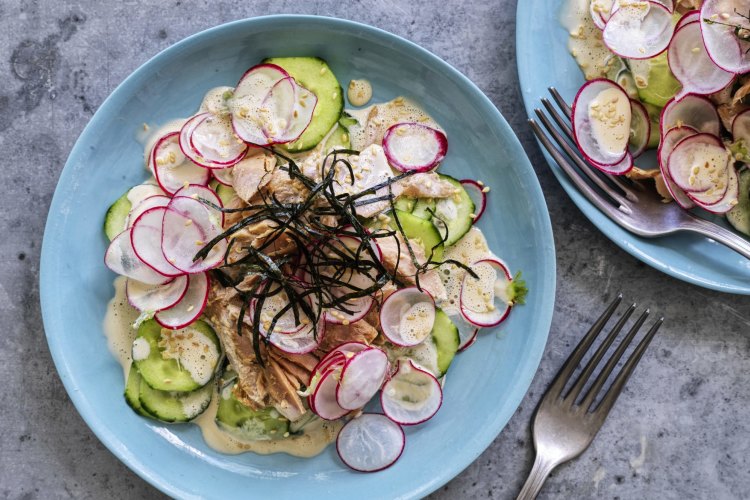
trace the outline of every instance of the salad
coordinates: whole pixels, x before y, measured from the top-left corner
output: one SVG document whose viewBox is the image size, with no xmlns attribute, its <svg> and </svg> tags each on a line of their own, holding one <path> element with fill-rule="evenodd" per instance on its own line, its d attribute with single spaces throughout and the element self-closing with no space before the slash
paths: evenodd
<svg viewBox="0 0 750 500">
<path fill-rule="evenodd" d="M 119 276 L 104 324 L 112 351 L 124 367 L 126 401 L 139 415 L 165 422 L 193 422 L 201 426 L 206 443 L 226 452 L 282 452 L 313 456 L 335 439 L 342 462 L 359 471 L 376 471 L 392 465 L 400 456 L 406 441 L 401 426 L 421 424 L 434 416 L 441 406 L 446 375 L 457 353 L 473 344 L 480 330 L 500 324 L 526 295 L 525 283 L 491 250 L 476 223 L 482 217 L 490 188 L 475 180 L 458 180 L 437 171 L 448 154 L 448 137 L 440 125 L 414 103 L 402 97 L 358 109 L 345 110 L 343 89 L 326 61 L 310 57 L 271 58 L 245 71 L 235 86 L 209 89 L 195 114 L 151 131 L 144 150 L 149 179 L 127 191 L 107 210 L 103 229 L 110 240 L 104 263 Z M 353 80 L 348 87 L 349 102 L 364 106 L 373 92 L 366 80 Z M 364 412 L 379 403 L 381 413 Z"/>
<path fill-rule="evenodd" d="M 737 231 L 750 236 L 750 171 L 746 164 L 750 159 L 750 5 L 747 0 L 572 0 L 564 24 L 570 31 L 569 48 L 587 80 L 575 98 L 572 118 L 574 135 L 578 148 L 590 163 L 606 173 L 627 176 L 636 180 L 653 179 L 654 187 L 666 202 L 674 202 L 686 210 L 697 208 L 725 217 Z M 641 155 L 648 150 L 656 151 L 656 162 Z"/>
</svg>

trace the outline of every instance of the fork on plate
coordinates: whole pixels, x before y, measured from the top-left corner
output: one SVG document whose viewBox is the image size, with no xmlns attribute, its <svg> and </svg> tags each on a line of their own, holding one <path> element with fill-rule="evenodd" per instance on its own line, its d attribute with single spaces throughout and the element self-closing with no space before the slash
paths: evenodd
<svg viewBox="0 0 750 500">
<path fill-rule="evenodd" d="M 664 203 L 656 192 L 622 176 L 607 175 L 591 165 L 582 158 L 574 144 L 571 126 L 571 108 L 554 88 L 550 86 L 549 90 L 562 115 L 548 99 L 542 98 L 542 103 L 549 116 L 540 108 L 534 110 L 545 131 L 534 118 L 528 120 L 538 139 L 583 195 L 601 211 L 621 227 L 637 235 L 650 238 L 662 236 L 682 231 L 694 232 L 713 239 L 750 259 L 750 241 L 719 225 L 696 216 L 673 203 Z M 556 128 L 549 117 L 556 123 Z"/>
<path fill-rule="evenodd" d="M 537 408 L 532 425 L 533 439 L 536 455 L 532 471 L 518 496 L 518 500 L 528 500 L 536 498 L 550 472 L 557 466 L 578 456 L 589 446 L 598 432 L 626 383 L 663 321 L 663 317 L 658 319 L 645 334 L 616 374 L 610 386 L 602 392 L 605 384 L 625 352 L 633 341 L 649 315 L 648 308 L 643 312 L 620 342 L 592 383 L 594 372 L 636 308 L 636 304 L 632 304 L 621 316 L 584 366 L 577 379 L 573 377 L 574 371 L 599 336 L 622 300 L 621 293 L 595 322 L 562 367 Z"/>
</svg>

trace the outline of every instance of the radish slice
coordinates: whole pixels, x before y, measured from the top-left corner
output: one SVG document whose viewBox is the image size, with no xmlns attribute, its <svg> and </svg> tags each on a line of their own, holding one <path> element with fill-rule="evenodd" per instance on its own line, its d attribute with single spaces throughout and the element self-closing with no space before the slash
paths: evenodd
<svg viewBox="0 0 750 500">
<path fill-rule="evenodd" d="M 179 140 L 179 132 L 171 132 L 158 140 L 151 153 L 149 165 L 151 170 L 154 174 L 159 185 L 166 193 L 172 194 L 186 184 L 194 184 L 207 185 L 210 179 L 210 172 L 189 160 L 180 149 Z"/>
<path fill-rule="evenodd" d="M 290 304 L 288 297 L 286 292 L 282 290 L 275 294 L 266 298 L 261 305 L 259 331 L 263 336 L 267 336 L 273 319 L 279 312 Z M 296 322 L 293 309 L 289 308 L 285 313 L 280 316 L 273 328 L 273 332 L 281 334 L 289 334 L 298 333 L 311 324 L 311 320 L 300 308 L 298 312 L 299 314 L 299 323 Z M 251 315 L 254 315 L 254 311 L 257 299 L 251 308 Z"/>
<path fill-rule="evenodd" d="M 153 196 L 161 195 L 165 195 L 164 191 L 155 183 L 152 184 L 147 181 L 146 183 L 140 184 L 133 187 L 127 192 L 127 199 L 131 202 L 131 206 L 134 207 L 140 204 L 144 200 Z"/>
<path fill-rule="evenodd" d="M 464 350 L 474 343 L 479 332 L 479 328 L 465 320 L 463 316 L 459 314 L 449 316 L 451 320 L 458 330 L 459 336 L 459 351 Z"/>
<path fill-rule="evenodd" d="M 486 186 L 480 185 L 477 181 L 470 179 L 465 179 L 460 181 L 460 182 L 475 205 L 475 216 L 473 220 L 474 225 L 478 222 L 485 211 L 487 202 L 487 196 L 484 190 Z"/>
<path fill-rule="evenodd" d="M 674 98 L 667 102 L 661 113 L 660 120 L 660 131 L 662 138 L 672 128 L 685 125 L 693 128 L 700 132 L 708 133 L 718 136 L 720 132 L 721 121 L 715 106 L 707 97 L 694 94 L 688 94 L 678 101 Z"/>
<path fill-rule="evenodd" d="M 636 158 L 642 154 L 646 149 L 650 138 L 651 128 L 651 122 L 647 111 L 644 105 L 638 101 L 631 99 L 630 103 L 631 107 L 631 120 L 629 140 L 629 151 L 632 157 Z"/>
<path fill-rule="evenodd" d="M 271 343 L 284 352 L 291 354 L 303 354 L 308 353 L 314 350 L 320 345 L 325 333 L 325 322 L 321 320 L 317 325 L 317 332 L 315 332 L 312 324 L 304 325 L 301 329 L 296 332 L 287 334 L 281 333 L 275 330 L 267 337 L 270 343 Z"/>
<path fill-rule="evenodd" d="M 694 128 L 686 126 L 671 128 L 661 141 L 658 151 L 658 158 L 661 174 L 667 188 L 673 199 L 683 208 L 688 210 L 694 208 L 695 204 L 687 195 L 683 190 L 678 187 L 670 177 L 667 164 L 668 159 L 675 146 L 683 139 L 698 133 Z"/>
<path fill-rule="evenodd" d="M 169 210 L 165 207 L 156 207 L 148 210 L 139 216 L 133 225 L 131 233 L 132 244 L 137 256 L 145 263 L 157 272 L 166 276 L 175 277 L 185 273 L 173 265 L 168 261 L 161 249 L 161 243 L 164 214 Z"/>
<path fill-rule="evenodd" d="M 350 299 L 335 308 L 328 309 L 325 314 L 326 322 L 337 324 L 349 324 L 357 322 L 366 316 L 371 309 L 374 303 L 374 298 L 369 295 Z M 353 288 L 343 285 L 329 289 L 330 293 L 336 298 L 341 298 L 348 294 L 354 293 L 358 289 L 365 289 L 372 286 L 375 282 L 370 276 L 365 273 L 354 270 L 348 270 L 339 280 L 346 283 Z"/>
<path fill-rule="evenodd" d="M 705 0 L 702 5 L 700 14 L 701 30 L 706 49 L 716 65 L 730 72 L 740 74 L 750 71 L 750 42 L 740 39 L 735 32 L 737 26 L 747 29 L 748 25 L 747 15 L 749 10 L 747 2 L 736 0 Z"/>
<path fill-rule="evenodd" d="M 261 64 L 251 68 L 245 73 L 236 86 L 234 94 L 228 101 L 228 105 L 232 118 L 232 125 L 237 136 L 249 143 L 264 146 L 271 142 L 263 131 L 263 124 L 270 119 L 270 112 L 262 106 L 264 100 L 270 91 L 277 82 L 289 76 L 287 72 L 277 65 L 271 64 Z"/>
<path fill-rule="evenodd" d="M 234 170 L 231 166 L 227 168 L 219 169 L 213 169 L 212 172 L 213 177 L 221 184 L 232 187 L 234 180 Z"/>
<path fill-rule="evenodd" d="M 211 188 L 207 186 L 196 185 L 191 185 L 185 186 L 174 194 L 174 197 L 178 197 L 182 196 L 194 199 L 200 202 L 206 206 L 211 214 L 215 217 L 220 220 L 220 225 L 223 226 L 224 220 L 224 213 L 206 204 L 205 201 L 209 202 L 221 208 L 224 207 L 223 203 L 217 193 Z"/>
<path fill-rule="evenodd" d="M 116 273 L 141 282 L 152 285 L 161 285 L 169 282 L 172 278 L 160 274 L 155 271 L 138 258 L 132 245 L 131 236 L 132 229 L 128 228 L 116 236 L 110 243 L 105 253 L 105 265 L 111 270 Z"/>
<path fill-rule="evenodd" d="M 381 327 L 385 336 L 395 345 L 406 347 L 417 345 L 425 340 L 432 330 L 435 319 L 435 307 L 434 300 L 428 292 L 419 290 L 415 287 L 407 287 L 399 290 L 391 294 L 384 302 L 381 308 L 380 315 Z"/>
<path fill-rule="evenodd" d="M 166 207 L 169 203 L 171 199 L 169 196 L 161 195 L 155 195 L 144 199 L 132 208 L 128 216 L 127 227 L 132 227 L 133 225 L 140 215 L 153 208 L 162 207 Z"/>
<path fill-rule="evenodd" d="M 750 108 L 736 115 L 732 123 L 732 130 L 731 130 L 733 138 L 736 141 L 740 139 L 743 139 L 747 145 L 750 145 Z"/>
<path fill-rule="evenodd" d="M 687 192 L 703 192 L 710 195 L 709 190 L 719 189 L 721 193 L 716 193 L 717 199 L 721 199 L 727 186 L 729 159 L 729 154 L 718 137 L 707 134 L 695 134 L 680 141 L 671 153 L 667 161 L 670 177 L 680 188 Z"/>
<path fill-rule="evenodd" d="M 336 399 L 336 390 L 340 373 L 340 369 L 333 369 L 323 373 L 315 388 L 313 393 L 309 398 L 309 403 L 311 408 L 317 415 L 325 420 L 336 420 L 346 415 L 350 411 L 340 407 Z"/>
<path fill-rule="evenodd" d="M 263 123 L 263 132 L 271 143 L 286 143 L 297 139 L 304 131 L 311 121 L 317 102 L 316 94 L 299 85 L 291 76 L 277 81 L 263 101 L 262 108 L 269 110 L 269 119 Z"/>
<path fill-rule="evenodd" d="M 616 175 L 623 175 L 627 173 L 632 169 L 634 165 L 633 161 L 633 157 L 630 152 L 626 152 L 625 157 L 621 161 L 614 165 L 600 165 L 592 161 L 591 164 L 607 174 Z"/>
<path fill-rule="evenodd" d="M 340 361 L 345 361 L 350 358 L 355 354 L 370 347 L 369 346 L 360 342 L 353 341 L 341 344 L 325 355 L 319 362 L 313 370 L 313 372 L 322 372 L 335 361 L 342 360 Z"/>
<path fill-rule="evenodd" d="M 467 273 L 462 283 L 460 295 L 460 307 L 461 313 L 466 320 L 476 326 L 483 327 L 491 327 L 500 324 L 509 314 L 511 302 L 508 291 L 512 282 L 512 277 L 506 265 L 498 259 L 484 259 L 473 263 L 470 267 L 477 274 L 479 279 L 473 277 Z"/>
<path fill-rule="evenodd" d="M 700 10 L 693 10 L 686 13 L 682 16 L 678 22 L 675 27 L 675 32 L 687 24 L 700 21 Z"/>
<path fill-rule="evenodd" d="M 612 12 L 616 8 L 616 4 L 615 0 L 591 0 L 589 5 L 590 11 L 590 15 L 594 23 L 600 30 L 604 30 L 607 22 L 611 16 Z"/>
<path fill-rule="evenodd" d="M 136 280 L 128 279 L 126 285 L 126 293 L 129 303 L 135 308 L 142 312 L 146 311 L 153 312 L 157 312 L 171 307 L 178 303 L 184 296 L 188 288 L 189 280 L 188 275 L 182 275 L 163 285 L 152 285 L 140 282 Z"/>
<path fill-rule="evenodd" d="M 582 154 L 591 162 L 599 166 L 620 164 L 626 155 L 631 119 L 631 111 L 630 100 L 626 93 L 618 84 L 606 79 L 596 79 L 588 82 L 581 87 L 573 103 L 573 130 L 576 143 Z"/>
<path fill-rule="evenodd" d="M 387 355 L 380 348 L 372 347 L 355 354 L 347 361 L 342 370 L 336 392 L 336 400 L 341 407 L 348 410 L 353 410 L 363 407 L 377 392 L 381 387 L 389 371 L 389 364 Z"/>
<path fill-rule="evenodd" d="M 716 65 L 709 56 L 704 46 L 699 23 L 689 23 L 676 31 L 668 49 L 668 60 L 669 66 L 676 79 L 682 84 L 682 88 L 674 99 L 679 100 L 684 96 L 690 93 L 709 94 L 719 91 L 728 85 L 734 78 L 734 73 L 726 71 Z"/>
<path fill-rule="evenodd" d="M 409 359 L 399 361 L 398 370 L 383 387 L 381 394 L 381 406 L 386 416 L 395 422 L 402 425 L 415 425 L 427 421 L 435 415 L 441 406 L 443 397 L 441 385 L 433 375 Z"/>
<path fill-rule="evenodd" d="M 729 172 L 728 187 L 724 196 L 720 201 L 714 204 L 705 206 L 701 205 L 701 207 L 710 212 L 716 214 L 724 214 L 729 211 L 738 204 L 739 198 L 739 180 L 738 175 L 734 167 L 730 165 L 729 168 Z"/>
<path fill-rule="evenodd" d="M 179 138 L 180 147 L 184 155 L 197 164 L 205 168 L 214 169 L 221 169 L 235 164 L 242 160 L 247 152 L 248 146 L 242 139 L 238 138 L 232 127 L 232 119 L 228 116 L 219 116 L 208 113 L 201 113 L 188 120 L 181 130 Z"/>
<path fill-rule="evenodd" d="M 459 345 L 458 352 L 462 352 L 472 346 L 476 341 L 478 336 L 479 328 L 474 328 L 470 336 L 464 338 L 460 337 L 461 341 Z"/>
<path fill-rule="evenodd" d="M 663 6 L 668 9 L 670 13 L 674 12 L 674 1 L 672 0 L 655 0 L 655 2 Z"/>
<path fill-rule="evenodd" d="M 674 28 L 670 10 L 662 4 L 651 1 L 635 1 L 623 3 L 610 17 L 603 31 L 603 41 L 613 52 L 621 57 L 632 59 L 646 59 L 656 56 L 666 49 L 672 37 Z"/>
<path fill-rule="evenodd" d="M 312 386 L 316 375 L 319 377 L 330 369 L 343 368 L 347 358 L 343 352 L 332 352 L 330 356 L 326 356 L 322 358 L 311 372 L 310 379 L 308 387 Z"/>
<path fill-rule="evenodd" d="M 397 461 L 403 451 L 405 444 L 405 435 L 400 426 L 382 414 L 366 413 L 348 422 L 340 431 L 336 442 L 336 446 L 339 457 L 348 467 L 361 472 L 374 472 L 385 469 Z"/>
<path fill-rule="evenodd" d="M 443 159 L 447 153 L 448 141 L 444 132 L 418 123 L 398 123 L 388 128 L 383 137 L 382 145 L 389 164 L 394 168 L 402 172 L 412 171 L 421 172 L 426 172 L 436 167 Z"/>
<path fill-rule="evenodd" d="M 167 309 L 160 311 L 155 314 L 154 318 L 161 326 L 171 329 L 178 329 L 183 328 L 194 322 L 202 313 L 205 308 L 208 299 L 209 289 L 209 279 L 206 273 L 191 275 L 186 292 L 178 303 Z"/>
<path fill-rule="evenodd" d="M 209 208 L 200 202 L 191 198 L 183 197 L 177 197 L 172 199 L 168 208 L 164 215 L 162 240 L 161 241 L 162 250 L 167 260 L 178 269 L 190 273 L 199 273 L 220 265 L 223 260 L 227 246 L 226 239 L 221 240 L 211 248 L 207 256 L 203 259 L 194 260 L 197 253 L 210 241 L 221 233 L 220 221 L 209 212 Z"/>
</svg>

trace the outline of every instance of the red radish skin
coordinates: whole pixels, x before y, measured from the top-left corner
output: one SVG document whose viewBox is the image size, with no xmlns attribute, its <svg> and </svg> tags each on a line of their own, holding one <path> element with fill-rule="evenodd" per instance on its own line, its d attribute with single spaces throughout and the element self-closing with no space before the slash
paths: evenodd
<svg viewBox="0 0 750 500">
<path fill-rule="evenodd" d="M 460 181 L 464 188 L 467 192 L 475 205 L 475 218 L 473 219 L 474 225 L 478 222 L 484 213 L 487 205 L 487 197 L 485 189 L 490 189 L 477 181 L 470 179 L 465 179 Z"/>
<path fill-rule="evenodd" d="M 467 341 L 461 343 L 459 346 L 458 352 L 462 352 L 464 351 L 473 345 L 476 341 L 478 337 L 479 328 L 475 328 L 470 336 Z"/>
<path fill-rule="evenodd" d="M 353 355 L 345 364 L 342 370 L 336 390 L 336 400 L 342 409 L 353 410 L 363 407 L 377 392 L 381 387 L 389 371 L 389 364 L 387 355 L 379 348 L 371 347 Z"/>
<path fill-rule="evenodd" d="M 746 145 L 750 145 L 750 109 L 747 109 L 737 115 L 733 120 L 731 129 L 732 135 L 734 141 L 741 139 L 745 141 Z"/>
<path fill-rule="evenodd" d="M 395 373 L 384 385 L 380 395 L 381 406 L 386 416 L 400 425 L 418 425 L 432 418 L 439 410 L 443 401 L 443 393 L 440 383 L 432 373 L 420 367 L 411 360 L 401 360 Z M 428 382 L 432 390 L 429 396 L 429 400 L 424 403 L 426 407 L 420 412 L 413 409 L 404 408 L 398 401 L 398 380 L 414 372 Z"/>
<path fill-rule="evenodd" d="M 211 187 L 191 184 L 182 188 L 175 193 L 174 197 L 182 196 L 195 199 L 203 203 L 201 199 L 208 201 L 221 208 L 224 208 L 223 203 L 217 193 Z M 224 220 L 224 213 L 204 204 L 211 211 L 217 214 L 221 221 L 221 225 L 223 226 Z"/>
<path fill-rule="evenodd" d="M 325 420 L 336 420 L 346 415 L 350 411 L 340 407 L 336 399 L 336 388 L 338 384 L 337 378 L 338 374 L 336 370 L 331 370 L 324 373 L 318 383 L 311 397 L 312 401 L 310 406 L 315 409 L 315 413 L 321 418 Z"/>
<path fill-rule="evenodd" d="M 191 184 L 207 185 L 211 178 L 210 171 L 195 164 L 184 155 L 179 148 L 179 132 L 172 132 L 159 139 L 152 150 L 149 162 L 150 168 L 162 190 L 171 195 L 186 183 Z M 166 154 L 166 160 L 160 156 L 166 148 L 172 148 L 171 154 Z"/>
<path fill-rule="evenodd" d="M 614 165 L 601 165 L 594 162 L 590 161 L 591 164 L 599 169 L 605 173 L 612 175 L 624 175 L 631 171 L 634 165 L 633 161 L 633 157 L 630 152 L 626 152 L 625 157 L 618 163 Z"/>
<path fill-rule="evenodd" d="M 385 415 L 374 413 L 365 413 L 349 421 L 341 430 L 337 438 L 336 447 L 338 455 L 345 464 L 352 469 L 361 472 L 378 472 L 391 466 L 399 459 L 405 446 L 405 434 L 399 425 L 389 419 Z M 379 452 L 384 454 L 381 456 L 374 456 Z"/>
<path fill-rule="evenodd" d="M 142 312 L 148 311 L 153 312 L 158 312 L 172 307 L 178 303 L 185 295 L 187 291 L 189 283 L 189 275 L 182 275 L 163 285 L 151 285 L 145 284 L 136 280 L 128 279 L 126 283 L 126 296 L 131 306 Z"/>
<path fill-rule="evenodd" d="M 616 83 L 606 79 L 595 79 L 587 82 L 580 88 L 574 100 L 572 108 L 573 126 L 573 136 L 579 150 L 586 160 L 598 167 L 616 166 L 622 163 L 627 153 L 627 143 L 624 144 L 622 151 L 610 152 L 601 149 L 591 134 L 590 119 L 588 109 L 591 102 L 602 91 L 614 88 L 619 90 L 620 98 L 629 102 L 629 98 L 624 90 Z"/>
<path fill-rule="evenodd" d="M 184 155 L 196 164 L 208 169 L 221 169 L 233 166 L 243 159 L 248 149 L 248 145 L 236 136 L 232 127 L 231 117 L 225 116 L 217 116 L 210 113 L 201 113 L 193 117 L 185 123 L 180 133 L 180 147 Z M 223 141 L 227 145 L 222 145 Z M 226 151 L 221 151 L 222 147 Z"/>
<path fill-rule="evenodd" d="M 700 10 L 691 10 L 683 15 L 678 22 L 675 27 L 675 31 L 679 30 L 682 27 L 687 24 L 694 22 L 700 22 Z"/>
<path fill-rule="evenodd" d="M 683 208 L 687 210 L 691 209 L 695 207 L 695 203 L 689 198 L 685 192 L 676 185 L 669 175 L 667 166 L 667 162 L 669 155 L 676 145 L 684 138 L 699 133 L 691 127 L 683 126 L 671 129 L 663 138 L 660 143 L 657 155 L 660 169 L 664 182 L 668 190 L 675 202 Z"/>
<path fill-rule="evenodd" d="M 729 165 L 729 174 L 728 187 L 724 197 L 719 202 L 709 206 L 700 206 L 711 213 L 721 215 L 731 210 L 738 203 L 739 191 L 739 179 L 736 171 L 733 166 Z"/>
<path fill-rule="evenodd" d="M 694 167 L 687 160 L 694 151 L 709 150 L 718 158 L 723 157 L 724 163 L 717 165 L 717 168 L 724 169 L 728 168 L 728 157 L 721 139 L 710 134 L 701 133 L 685 137 L 674 147 L 667 160 L 667 167 L 671 178 L 677 186 L 687 193 L 694 192 L 704 192 L 711 188 L 713 184 L 711 178 L 705 175 L 700 177 L 694 176 L 694 184 L 689 181 L 691 171 Z M 704 174 L 705 172 L 702 168 L 699 173 Z"/>
<path fill-rule="evenodd" d="M 707 97 L 696 94 L 687 94 L 678 101 L 674 98 L 667 102 L 662 111 L 660 117 L 660 130 L 662 139 L 670 129 L 680 126 L 688 126 L 693 128 L 702 133 L 709 133 L 715 135 L 719 135 L 721 126 L 721 121 L 715 106 Z"/>
<path fill-rule="evenodd" d="M 422 124 L 409 122 L 395 124 L 388 128 L 383 137 L 382 145 L 389 164 L 394 168 L 402 172 L 413 171 L 418 172 L 426 172 L 432 170 L 443 160 L 448 150 L 448 141 L 444 132 Z M 417 153 L 425 157 L 416 159 L 412 157 L 415 153 L 415 147 Z"/>
<path fill-rule="evenodd" d="M 191 276 L 188 288 L 182 299 L 176 304 L 170 308 L 156 313 L 153 318 L 163 327 L 170 329 L 181 329 L 191 324 L 199 318 L 206 306 L 208 298 L 210 286 L 210 282 L 207 273 L 196 274 Z"/>
<path fill-rule="evenodd" d="M 110 243 L 105 253 L 104 260 L 106 266 L 112 271 L 118 274 L 152 285 L 161 285 L 169 282 L 172 278 L 159 274 L 140 260 L 133 249 L 131 238 L 132 228 L 128 228 L 116 236 Z"/>
<path fill-rule="evenodd" d="M 143 200 L 132 208 L 128 216 L 127 227 L 131 227 L 138 217 L 151 208 L 162 207 L 167 207 L 171 199 L 169 196 L 161 195 L 154 195 Z"/>
<path fill-rule="evenodd" d="M 611 51 L 623 58 L 634 59 L 649 59 L 666 50 L 674 32 L 674 27 L 670 10 L 661 3 L 648 0 L 644 2 L 634 2 L 620 7 L 611 15 L 603 31 L 603 41 Z M 648 9 L 644 17 L 642 6 L 647 4 Z"/>
<path fill-rule="evenodd" d="M 185 273 L 173 265 L 166 259 L 161 249 L 160 241 L 162 234 L 162 226 L 164 215 L 168 209 L 165 207 L 156 207 L 148 210 L 141 214 L 134 222 L 131 232 L 131 242 L 137 256 L 147 265 L 157 272 L 166 276 L 175 277 Z"/>
</svg>

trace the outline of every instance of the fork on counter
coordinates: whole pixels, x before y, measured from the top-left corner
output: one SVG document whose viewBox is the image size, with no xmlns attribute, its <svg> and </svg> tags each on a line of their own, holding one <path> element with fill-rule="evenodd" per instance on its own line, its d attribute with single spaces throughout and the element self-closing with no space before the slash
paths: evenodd
<svg viewBox="0 0 750 500">
<path fill-rule="evenodd" d="M 575 370 L 600 334 L 622 300 L 621 293 L 595 322 L 562 367 L 537 408 L 532 425 L 533 439 L 536 455 L 532 471 L 518 496 L 518 500 L 528 500 L 536 498 L 550 472 L 557 466 L 578 456 L 589 446 L 598 432 L 626 383 L 663 321 L 663 317 L 656 321 L 634 349 L 607 389 L 601 390 L 645 322 L 650 311 L 646 309 L 638 318 L 592 382 L 593 373 L 608 350 L 612 345 L 636 308 L 636 304 L 632 304 L 622 315 L 606 337 L 597 348 L 575 381 L 573 375 Z M 563 392 L 571 384 L 570 388 Z"/>
<path fill-rule="evenodd" d="M 554 126 L 547 115 L 539 107 L 534 111 L 547 132 L 546 134 L 534 119 L 528 120 L 538 139 L 583 195 L 600 210 L 621 227 L 637 235 L 650 238 L 662 236 L 682 231 L 694 232 L 711 238 L 750 259 L 750 241 L 727 229 L 707 220 L 698 217 L 680 207 L 675 203 L 663 203 L 660 196 L 651 189 L 647 189 L 638 182 L 630 180 L 623 176 L 607 175 L 583 160 L 574 144 L 570 123 L 572 110 L 556 90 L 550 86 L 549 90 L 563 116 L 548 99 L 542 98 L 542 104 L 559 128 Z"/>
</svg>

